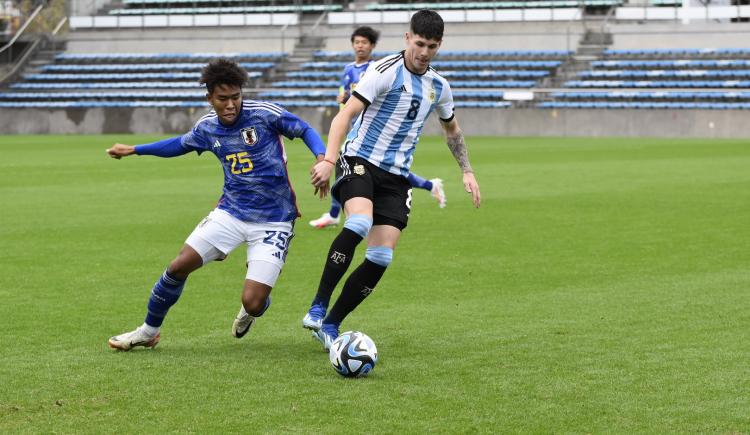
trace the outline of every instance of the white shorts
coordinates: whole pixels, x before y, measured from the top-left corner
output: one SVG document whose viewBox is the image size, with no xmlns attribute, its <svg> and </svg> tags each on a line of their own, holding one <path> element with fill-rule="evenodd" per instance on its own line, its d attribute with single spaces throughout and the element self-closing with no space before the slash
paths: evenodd
<svg viewBox="0 0 750 435">
<path fill-rule="evenodd" d="M 248 268 L 246 279 L 254 280 L 273 287 L 283 267 L 288 250 L 290 242 L 294 235 L 292 222 L 249 223 L 239 220 L 227 212 L 217 208 L 212 211 L 207 217 L 203 219 L 188 237 L 185 243 L 195 249 L 202 258 L 204 264 L 217 259 L 222 259 L 243 242 L 247 244 L 247 262 Z"/>
</svg>

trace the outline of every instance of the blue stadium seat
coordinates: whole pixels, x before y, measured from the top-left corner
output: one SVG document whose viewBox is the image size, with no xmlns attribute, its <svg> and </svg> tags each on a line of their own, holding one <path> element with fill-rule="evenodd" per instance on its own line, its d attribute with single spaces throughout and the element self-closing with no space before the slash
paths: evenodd
<svg viewBox="0 0 750 435">
<path fill-rule="evenodd" d="M 741 81 L 737 80 L 733 81 L 692 81 L 688 80 L 682 81 L 631 81 L 613 80 L 583 81 L 576 80 L 565 82 L 564 86 L 574 88 L 670 88 L 746 88 L 750 87 L 750 81 Z"/>
<path fill-rule="evenodd" d="M 151 89 L 165 88 L 199 88 L 206 89 L 195 81 L 189 82 L 108 82 L 100 83 L 78 82 L 62 83 L 58 82 L 50 83 L 32 83 L 22 82 L 12 84 L 8 87 L 18 89 L 135 89 L 147 87 Z"/>
<path fill-rule="evenodd" d="M 74 60 L 98 61 L 109 60 L 119 60 L 123 61 L 144 60 L 164 61 L 171 60 L 186 60 L 190 59 L 207 61 L 216 58 L 221 57 L 233 59 L 280 59 L 285 57 L 287 53 L 279 52 L 251 53 L 241 52 L 214 52 L 212 53 L 61 53 L 55 56 L 55 60 L 63 61 Z"/>
<path fill-rule="evenodd" d="M 0 99 L 46 100 L 63 99 L 77 100 L 96 99 L 201 99 L 205 97 L 205 89 L 198 91 L 176 91 L 162 92 L 156 91 L 126 92 L 86 92 L 82 91 L 74 92 L 46 92 L 42 93 L 30 92 L 8 92 L 0 93 Z"/>
<path fill-rule="evenodd" d="M 653 77 L 674 78 L 695 78 L 699 77 L 714 78 L 725 78 L 734 77 L 743 78 L 750 77 L 750 70 L 694 70 L 691 69 L 687 70 L 604 70 L 584 71 L 577 73 L 580 78 L 649 78 Z"/>
<path fill-rule="evenodd" d="M 594 68 L 642 68 L 651 69 L 662 68 L 666 69 L 671 68 L 750 68 L 750 60 L 602 60 L 600 61 L 592 61 L 590 65 Z"/>
<path fill-rule="evenodd" d="M 599 109 L 699 109 L 722 110 L 746 110 L 750 109 L 750 103 L 721 103 L 699 102 L 618 102 L 562 102 L 553 101 L 537 103 L 536 107 L 543 108 L 576 108 Z"/>
<path fill-rule="evenodd" d="M 47 72 L 79 72 L 83 71 L 90 72 L 117 71 L 150 71 L 173 70 L 201 70 L 205 65 L 205 63 L 149 63 L 145 64 L 141 63 L 128 63 L 126 64 L 48 64 L 40 67 L 41 70 Z M 242 67 L 249 71 L 270 69 L 276 65 L 274 62 L 239 62 Z"/>
<path fill-rule="evenodd" d="M 566 50 L 444 50 L 439 52 L 436 62 L 439 62 L 447 58 L 477 58 L 478 60 L 490 58 L 564 58 L 572 55 L 574 51 Z M 321 51 L 314 52 L 315 59 L 351 59 L 352 55 L 350 51 Z M 394 54 L 394 52 L 378 51 L 373 53 L 373 57 L 377 59 Z"/>
</svg>

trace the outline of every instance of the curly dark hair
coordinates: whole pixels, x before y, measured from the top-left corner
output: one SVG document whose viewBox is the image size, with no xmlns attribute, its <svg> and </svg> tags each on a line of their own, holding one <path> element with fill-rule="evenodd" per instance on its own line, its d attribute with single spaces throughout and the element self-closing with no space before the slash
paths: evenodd
<svg viewBox="0 0 750 435">
<path fill-rule="evenodd" d="M 226 85 L 243 87 L 247 81 L 248 75 L 246 71 L 234 61 L 224 58 L 220 58 L 211 61 L 203 68 L 200 83 L 205 85 L 209 93 L 212 93 L 217 85 Z"/>
<path fill-rule="evenodd" d="M 431 39 L 437 41 L 442 41 L 444 29 L 444 23 L 442 17 L 436 12 L 432 10 L 420 10 L 413 15 L 410 22 L 410 29 L 412 34 L 418 35 L 426 39 Z"/>
<path fill-rule="evenodd" d="M 378 41 L 380 34 L 378 31 L 368 26 L 361 26 L 354 30 L 352 34 L 350 39 L 353 44 L 354 38 L 358 36 L 367 38 L 372 45 L 376 45 Z"/>
</svg>

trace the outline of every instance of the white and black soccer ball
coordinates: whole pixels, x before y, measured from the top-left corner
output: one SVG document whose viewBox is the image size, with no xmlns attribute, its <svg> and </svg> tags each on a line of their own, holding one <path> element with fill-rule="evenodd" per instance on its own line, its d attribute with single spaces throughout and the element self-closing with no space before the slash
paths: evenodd
<svg viewBox="0 0 750 435">
<path fill-rule="evenodd" d="M 329 351 L 329 359 L 334 369 L 341 375 L 347 377 L 359 377 L 366 376 L 375 366 L 378 359 L 378 355 L 376 346 L 372 339 L 364 333 L 356 331 L 348 331 L 339 335 L 333 342 Z"/>
</svg>

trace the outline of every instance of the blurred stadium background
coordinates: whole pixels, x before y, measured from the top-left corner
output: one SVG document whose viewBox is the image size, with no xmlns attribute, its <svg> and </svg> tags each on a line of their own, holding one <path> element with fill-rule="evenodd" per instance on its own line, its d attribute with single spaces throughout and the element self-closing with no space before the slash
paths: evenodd
<svg viewBox="0 0 750 435">
<path fill-rule="evenodd" d="M 76 133 L 146 133 L 161 134 L 185 132 L 207 107 L 198 80 L 200 68 L 208 59 L 219 55 L 234 58 L 244 65 L 252 78 L 247 97 L 276 101 L 310 121 L 323 134 L 336 110 L 334 99 L 342 66 L 351 60 L 349 36 L 354 26 L 368 24 L 383 32 L 376 55 L 402 49 L 404 35 L 411 12 L 426 7 L 438 10 L 447 22 L 446 38 L 434 66 L 451 80 L 462 126 L 472 135 L 501 136 L 641 136 L 746 138 L 744 123 L 750 109 L 750 4 L 749 0 L 553 0 L 418 2 L 357 0 L 351 3 L 329 0 L 319 4 L 302 0 L 77 0 L 25 1 L 7 0 L 0 4 L 0 29 L 4 29 L 0 61 L 0 132 L 17 134 Z M 434 119 L 426 133 L 437 134 L 440 128 Z"/>
</svg>

